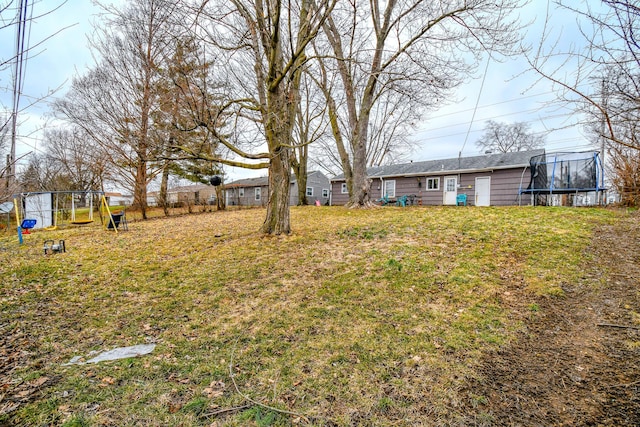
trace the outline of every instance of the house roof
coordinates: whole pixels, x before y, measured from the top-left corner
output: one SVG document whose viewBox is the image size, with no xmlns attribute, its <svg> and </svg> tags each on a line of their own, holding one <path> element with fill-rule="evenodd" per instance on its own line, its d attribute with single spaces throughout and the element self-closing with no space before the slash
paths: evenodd
<svg viewBox="0 0 640 427">
<path fill-rule="evenodd" d="M 263 177 L 251 178 L 242 179 L 234 181 L 224 185 L 225 188 L 242 187 L 257 187 L 268 186 L 268 176 Z"/>
<path fill-rule="evenodd" d="M 424 161 L 367 168 L 367 176 L 370 178 L 382 178 L 402 176 L 429 175 L 467 172 L 473 172 L 500 169 L 505 169 L 529 166 L 531 157 L 543 154 L 544 149 L 537 150 L 503 153 L 490 154 L 478 156 Z M 337 181 L 344 180 L 344 175 L 340 174 L 331 179 L 331 181 Z"/>
<path fill-rule="evenodd" d="M 224 185 L 225 188 L 244 187 L 249 187 L 268 186 L 268 176 L 263 177 L 251 178 L 237 180 Z M 307 173 L 307 177 L 318 174 L 322 176 L 324 175 L 319 171 L 311 171 Z M 291 184 L 295 183 L 297 180 L 295 176 L 296 175 L 292 175 Z"/>
<path fill-rule="evenodd" d="M 170 193 L 193 192 L 198 191 L 205 189 L 209 189 L 213 187 L 207 184 L 197 183 L 196 184 L 192 184 L 180 186 L 173 187 L 168 189 L 167 192 Z"/>
</svg>

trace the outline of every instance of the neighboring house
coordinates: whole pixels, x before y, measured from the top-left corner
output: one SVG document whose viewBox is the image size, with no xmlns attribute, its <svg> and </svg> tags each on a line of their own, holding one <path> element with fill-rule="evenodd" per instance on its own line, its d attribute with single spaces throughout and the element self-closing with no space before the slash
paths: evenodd
<svg viewBox="0 0 640 427">
<path fill-rule="evenodd" d="M 520 188 L 528 186 L 530 179 L 530 158 L 542 154 L 544 150 L 527 151 L 493 154 L 479 156 L 417 162 L 369 168 L 366 173 L 371 181 L 370 199 L 374 200 L 381 199 L 385 194 L 390 201 L 394 201 L 399 197 L 407 195 L 416 205 L 455 205 L 458 194 L 465 194 L 469 205 L 483 206 L 496 205 L 518 205 Z M 345 205 L 348 200 L 348 193 L 344 176 L 340 175 L 331 179 L 332 191 L 332 205 Z"/>
<path fill-rule="evenodd" d="M 259 177 L 255 178 L 241 179 L 224 185 L 226 201 L 226 206 L 262 206 L 266 205 L 268 194 L 268 177 Z"/>
<path fill-rule="evenodd" d="M 330 195 L 330 191 L 331 185 L 329 180 L 321 171 L 313 171 L 308 173 L 306 187 L 306 195 L 308 204 L 312 205 L 318 202 L 322 205 L 329 205 Z M 298 201 L 297 182 L 294 181 L 292 189 L 295 193 L 295 203 L 291 203 L 296 205 Z"/>
<path fill-rule="evenodd" d="M 215 187 L 207 184 L 193 184 L 189 185 L 174 187 L 167 190 L 167 201 L 169 205 L 174 207 L 210 204 L 215 200 Z M 150 192 L 147 197 L 147 202 L 149 206 L 157 206 L 159 202 L 159 192 Z"/>
<path fill-rule="evenodd" d="M 104 194 L 106 199 L 109 206 L 131 206 L 133 202 L 133 195 L 124 195 L 118 192 L 105 192 Z"/>
<path fill-rule="evenodd" d="M 224 185 L 226 196 L 226 204 L 229 206 L 265 206 L 268 200 L 268 177 L 260 177 L 237 180 Z M 329 180 L 325 175 L 318 171 L 311 171 L 307 176 L 306 194 L 308 204 L 315 204 L 317 200 L 321 205 L 329 204 L 330 186 Z M 297 180 L 293 177 L 290 190 L 290 205 L 294 206 L 298 204 L 298 185 Z"/>
</svg>

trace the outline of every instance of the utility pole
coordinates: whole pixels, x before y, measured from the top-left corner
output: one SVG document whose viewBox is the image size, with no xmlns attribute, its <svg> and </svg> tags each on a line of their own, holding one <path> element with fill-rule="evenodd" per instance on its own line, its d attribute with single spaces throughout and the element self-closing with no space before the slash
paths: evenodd
<svg viewBox="0 0 640 427">
<path fill-rule="evenodd" d="M 26 54 L 28 50 L 28 25 L 32 18 L 28 16 L 29 6 L 28 0 L 19 0 L 18 2 L 16 23 L 15 64 L 13 79 L 13 94 L 11 125 L 11 142 L 10 151 L 7 161 L 7 168 L 8 174 L 6 182 L 7 191 L 13 187 L 16 180 L 16 146 L 18 122 L 18 113 L 20 110 L 20 97 L 22 93 L 24 84 L 25 67 L 27 59 Z"/>
<path fill-rule="evenodd" d="M 605 121 L 606 119 L 604 115 L 608 114 L 607 111 L 607 106 L 608 96 L 604 77 L 601 82 L 601 86 L 602 106 L 604 113 L 601 123 L 600 137 L 601 143 L 601 149 L 600 153 L 602 181 L 603 185 L 604 185 L 605 152 L 606 148 L 606 139 L 604 135 L 605 129 Z M 599 200 L 599 205 L 606 205 L 606 197 L 605 190 L 602 190 L 598 196 Z"/>
</svg>

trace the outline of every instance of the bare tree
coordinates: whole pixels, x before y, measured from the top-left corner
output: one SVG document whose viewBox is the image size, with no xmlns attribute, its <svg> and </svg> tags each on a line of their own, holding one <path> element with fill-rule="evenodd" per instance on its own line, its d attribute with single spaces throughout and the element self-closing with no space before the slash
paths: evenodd
<svg viewBox="0 0 640 427">
<path fill-rule="evenodd" d="M 381 92 L 377 101 L 372 107 L 370 118 L 367 147 L 367 166 L 375 166 L 405 160 L 415 145 L 409 138 L 411 132 L 420 118 L 425 105 L 415 98 L 393 90 L 389 87 Z M 325 59 L 320 61 L 320 66 L 314 72 L 316 84 L 321 88 L 324 95 L 327 112 L 327 119 L 332 125 L 327 134 L 318 139 L 313 148 L 313 162 L 328 174 L 336 174 L 343 169 L 343 164 L 350 162 L 353 157 L 350 144 L 345 145 L 343 136 L 344 130 L 349 128 L 348 117 L 340 113 L 345 111 L 345 100 L 344 91 L 340 90 L 335 81 L 336 76 L 328 76 Z M 318 58 L 323 56 L 318 52 Z"/>
<path fill-rule="evenodd" d="M 7 160 L 3 167 L 0 167 L 0 183 L 2 183 L 9 173 L 9 163 L 8 150 L 10 145 L 9 134 L 9 128 L 8 124 L 10 120 L 8 117 L 11 116 L 7 113 L 0 113 L 0 166 L 4 163 L 1 161 L 6 158 Z M 4 197 L 2 197 L 2 193 L 6 188 L 6 184 L 4 185 L 0 185 L 0 200 L 4 200 Z"/>
<path fill-rule="evenodd" d="M 550 42 L 551 35 L 547 33 L 542 39 L 534 57 L 529 58 L 530 66 L 541 76 L 555 85 L 559 102 L 573 106 L 586 115 L 585 124 L 592 123 L 595 118 L 601 124 L 599 135 L 612 143 L 635 149 L 640 148 L 616 131 L 625 122 L 637 121 L 639 113 L 637 107 L 640 97 L 640 43 L 637 35 L 640 30 L 640 10 L 635 1 L 603 0 L 596 6 L 586 1 L 570 2 L 560 0 L 556 2 L 558 8 L 571 12 L 575 15 L 579 31 L 582 36 L 582 43 L 573 45 L 568 50 L 560 50 L 557 42 Z M 571 74 L 564 72 L 567 65 L 575 65 L 575 70 Z"/>
<path fill-rule="evenodd" d="M 55 159 L 45 154 L 33 154 L 28 157 L 28 162 L 26 167 L 22 172 L 18 174 L 18 184 L 21 192 L 59 191 L 67 191 L 73 188 L 74 184 L 70 175 L 63 170 Z"/>
<path fill-rule="evenodd" d="M 142 217 L 146 219 L 147 203 L 147 185 L 159 171 L 152 161 L 156 147 L 162 142 L 154 140 L 152 114 L 158 108 L 156 86 L 159 76 L 158 69 L 169 54 L 170 40 L 174 35 L 173 15 L 178 13 L 176 3 L 168 0 L 135 0 L 120 8 L 103 6 L 106 13 L 106 21 L 97 31 L 92 43 L 93 50 L 100 55 L 100 62 L 86 75 L 73 81 L 72 87 L 66 99 L 57 103 L 57 110 L 63 114 L 73 123 L 81 127 L 109 152 L 112 165 L 117 166 L 124 172 L 124 183 L 133 189 L 134 203 L 141 211 Z"/>
<path fill-rule="evenodd" d="M 234 111 L 236 119 L 231 137 L 220 135 L 218 129 L 211 129 L 219 141 L 241 160 L 219 159 L 226 164 L 254 168 L 269 167 L 269 192 L 266 217 L 261 230 L 266 234 L 287 234 L 291 232 L 289 209 L 292 149 L 294 145 L 293 130 L 299 106 L 299 93 L 303 68 L 307 58 L 305 52 L 309 44 L 314 38 L 335 4 L 335 0 L 324 0 L 316 2 L 305 0 L 284 4 L 278 0 L 232 0 L 228 1 L 202 1 L 199 10 L 200 16 L 207 19 L 199 22 L 216 57 L 225 59 L 228 65 L 226 69 L 234 93 L 223 112 Z M 261 150 L 266 144 L 266 152 Z"/>
<path fill-rule="evenodd" d="M 613 166 L 614 182 L 620 183 L 621 194 L 629 194 L 628 189 L 638 187 L 639 181 L 632 183 L 634 174 L 629 173 L 630 168 L 638 168 L 640 163 L 631 164 L 639 158 L 633 153 L 640 150 L 639 140 L 637 136 L 637 124 L 640 119 L 640 35 L 640 8 L 634 0 L 603 0 L 595 4 L 586 1 L 574 2 L 560 0 L 555 2 L 556 7 L 574 14 L 582 40 L 562 51 L 557 42 L 551 43 L 549 31 L 541 41 L 535 56 L 529 58 L 530 66 L 544 79 L 551 82 L 557 90 L 557 102 L 574 107 L 576 111 L 583 114 L 585 127 L 595 136 L 594 140 L 602 146 L 601 151 L 611 153 L 612 159 L 607 163 Z M 575 66 L 571 74 L 564 72 L 569 65 Z M 636 203 L 629 199 L 626 203 Z"/>
<path fill-rule="evenodd" d="M 491 120 L 486 122 L 483 136 L 476 142 L 476 146 L 486 151 L 504 153 L 530 150 L 543 147 L 545 143 L 545 137 L 531 132 L 529 123 L 523 122 L 505 123 Z"/>
<path fill-rule="evenodd" d="M 74 190 L 89 191 L 102 190 L 104 181 L 107 176 L 108 170 L 103 150 L 99 145 L 92 143 L 91 139 L 81 128 L 75 127 L 44 131 L 44 142 L 46 146 L 46 156 L 67 178 L 69 187 L 58 190 Z"/>
<path fill-rule="evenodd" d="M 609 157 L 609 162 L 614 173 L 611 181 L 620 196 L 620 203 L 625 206 L 640 206 L 640 150 L 629 148 L 618 144 L 610 146 L 608 151 Z"/>
<path fill-rule="evenodd" d="M 306 189 L 307 185 L 307 177 L 309 170 L 309 158 L 310 146 L 324 137 L 327 124 L 326 104 L 319 90 L 311 77 L 310 70 L 307 69 L 305 73 L 301 76 L 301 86 L 300 107 L 297 113 L 297 118 L 295 124 L 293 140 L 295 141 L 292 153 L 292 167 L 298 184 L 297 188 L 298 192 L 298 205 L 307 205 L 308 201 Z"/>
<path fill-rule="evenodd" d="M 498 1 L 480 0 L 430 1 L 418 0 L 381 2 L 377 0 L 367 1 L 355 1 L 341 4 L 323 27 L 327 42 L 333 54 L 332 62 L 325 61 L 324 71 L 337 73 L 344 96 L 344 103 L 327 98 L 328 105 L 333 109 L 332 125 L 342 166 L 350 196 L 349 206 L 366 206 L 371 204 L 369 195 L 370 183 L 366 175 L 370 124 L 375 105 L 381 100 L 381 95 L 388 91 L 394 91 L 410 102 L 427 107 L 440 103 L 448 91 L 456 86 L 473 70 L 484 53 L 509 53 L 515 41 L 517 26 L 508 16 L 521 3 L 516 0 L 502 0 Z M 344 126 L 340 126 L 337 117 L 344 117 Z M 335 97 L 335 89 L 324 93 Z M 346 112 L 338 115 L 338 108 L 343 108 Z"/>
<path fill-rule="evenodd" d="M 425 103 L 418 102 L 412 97 L 407 97 L 403 94 L 391 90 L 381 93 L 379 101 L 373 106 L 369 129 L 369 141 L 367 151 L 367 166 L 372 167 L 407 160 L 408 156 L 416 145 L 409 138 L 416 125 L 421 118 Z"/>
</svg>

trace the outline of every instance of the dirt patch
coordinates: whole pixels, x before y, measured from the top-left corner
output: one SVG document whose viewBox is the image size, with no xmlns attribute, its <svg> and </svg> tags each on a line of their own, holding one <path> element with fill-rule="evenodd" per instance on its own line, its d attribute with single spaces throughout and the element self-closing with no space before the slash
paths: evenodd
<svg viewBox="0 0 640 427">
<path fill-rule="evenodd" d="M 564 287 L 565 297 L 548 299 L 533 310 L 530 306 L 519 306 L 519 313 L 526 317 L 526 328 L 518 339 L 511 344 L 488 356 L 480 369 L 480 378 L 469 383 L 465 391 L 469 397 L 463 410 L 469 424 L 492 426 L 640 426 L 640 285 L 640 234 L 637 215 L 596 231 L 590 250 L 595 262 L 587 266 L 581 282 Z"/>
</svg>

